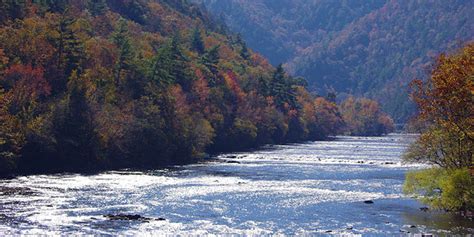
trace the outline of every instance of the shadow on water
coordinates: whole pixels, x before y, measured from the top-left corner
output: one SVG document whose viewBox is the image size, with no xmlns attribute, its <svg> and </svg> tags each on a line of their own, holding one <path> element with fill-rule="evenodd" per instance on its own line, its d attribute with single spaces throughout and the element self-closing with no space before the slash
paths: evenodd
<svg viewBox="0 0 474 237">
<path fill-rule="evenodd" d="M 441 211 L 429 211 L 411 210 L 402 213 L 402 217 L 406 223 L 413 223 L 414 226 L 419 227 L 424 227 L 431 230 L 437 234 L 449 233 L 451 235 L 456 234 L 454 235 L 462 234 L 460 235 L 470 234 L 474 234 L 474 219 L 466 218 L 457 213 L 452 213 Z M 412 233 L 417 231 L 412 231 Z"/>
</svg>

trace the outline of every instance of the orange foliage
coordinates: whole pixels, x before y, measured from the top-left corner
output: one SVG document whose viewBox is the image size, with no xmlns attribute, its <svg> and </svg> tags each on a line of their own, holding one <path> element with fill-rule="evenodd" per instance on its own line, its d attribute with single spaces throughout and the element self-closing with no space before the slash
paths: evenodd
<svg viewBox="0 0 474 237">
<path fill-rule="evenodd" d="M 437 124 L 449 130 L 458 130 L 465 136 L 474 141 L 474 82 L 473 78 L 474 72 L 474 45 L 472 42 L 456 55 L 451 56 L 441 55 L 438 59 L 429 81 L 425 83 L 420 80 L 415 80 L 411 83 L 413 90 L 412 97 L 418 105 L 420 112 L 420 119 Z"/>
<path fill-rule="evenodd" d="M 345 122 L 347 126 L 348 132 L 353 135 L 380 135 L 392 132 L 394 127 L 393 122 L 386 114 L 382 112 L 377 102 L 369 99 L 363 98 L 357 99 L 350 97 L 341 104 L 341 109 L 343 116 Z"/>
<path fill-rule="evenodd" d="M 237 75 L 231 71 L 229 71 L 223 74 L 223 75 L 226 85 L 237 99 L 239 103 L 243 101 L 244 100 L 246 95 L 239 85 L 237 77 Z"/>
</svg>

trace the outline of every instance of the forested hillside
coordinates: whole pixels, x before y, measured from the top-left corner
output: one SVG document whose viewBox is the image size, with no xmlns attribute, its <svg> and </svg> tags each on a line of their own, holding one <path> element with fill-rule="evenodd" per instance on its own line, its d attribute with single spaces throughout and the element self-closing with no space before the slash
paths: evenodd
<svg viewBox="0 0 474 237">
<path fill-rule="evenodd" d="M 255 50 L 270 58 L 271 62 L 277 63 L 284 62 L 293 75 L 306 77 L 314 91 L 323 94 L 333 89 L 344 97 L 346 93 L 365 96 L 376 99 L 381 103 L 383 108 L 400 122 L 406 121 L 413 113 L 414 107 L 408 100 L 407 83 L 416 77 L 424 78 L 434 57 L 443 51 L 459 48 L 466 42 L 474 39 L 474 9 L 471 0 L 428 1 L 410 0 L 406 1 L 386 0 L 363 1 L 299 0 L 200 0 L 216 15 L 221 16 L 232 29 L 241 32 L 243 36 Z"/>
<path fill-rule="evenodd" d="M 238 36 L 223 33 L 225 28 L 216 23 L 196 6 L 180 0 L 38 1 L 12 1 L 1 1 L 0 10 L 0 173 L 62 171 L 79 171 L 123 167 L 146 167 L 187 162 L 208 152 L 242 149 L 269 143 L 278 143 L 311 139 L 321 139 L 339 132 L 344 122 L 335 103 L 322 98 L 315 98 L 306 91 L 304 80 L 288 76 L 282 67 L 273 68 L 261 55 L 252 52 Z"/>
</svg>

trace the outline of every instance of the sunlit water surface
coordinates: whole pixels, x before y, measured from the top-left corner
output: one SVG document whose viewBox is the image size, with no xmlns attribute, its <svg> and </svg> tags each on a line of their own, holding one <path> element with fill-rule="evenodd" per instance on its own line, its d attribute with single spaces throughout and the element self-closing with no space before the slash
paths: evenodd
<svg viewBox="0 0 474 237">
<path fill-rule="evenodd" d="M 421 204 L 403 195 L 401 191 L 405 173 L 421 166 L 401 164 L 401 156 L 409 143 L 415 138 L 411 135 L 391 135 L 379 138 L 353 137 L 339 137 L 334 141 L 313 142 L 302 144 L 267 147 L 253 152 L 220 155 L 217 160 L 206 163 L 146 172 L 107 172 L 95 175 L 44 175 L 21 177 L 9 180 L 0 180 L 0 234 L 103 234 L 107 235 L 166 234 L 311 234 L 319 233 L 350 234 L 450 233 L 473 233 L 473 221 L 447 214 L 420 211 Z M 143 222 L 138 221 L 108 220 L 106 214 L 134 214 L 154 218 L 162 217 L 167 220 Z M 373 200 L 375 204 L 364 204 L 365 200 Z"/>
</svg>

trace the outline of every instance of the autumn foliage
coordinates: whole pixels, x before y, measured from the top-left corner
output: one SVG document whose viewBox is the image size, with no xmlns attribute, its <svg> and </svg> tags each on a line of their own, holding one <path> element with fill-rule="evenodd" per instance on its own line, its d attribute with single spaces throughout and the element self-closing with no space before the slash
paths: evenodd
<svg viewBox="0 0 474 237">
<path fill-rule="evenodd" d="M 409 193 L 420 195 L 425 202 L 437 208 L 449 210 L 464 211 L 474 209 L 474 182 L 472 176 L 472 171 L 474 163 L 474 44 L 471 43 L 455 54 L 449 55 L 443 54 L 439 56 L 432 71 L 431 77 L 428 81 L 414 80 L 412 84 L 413 91 L 412 96 L 419 107 L 420 113 L 417 120 L 424 125 L 424 129 L 418 139 L 409 149 L 405 156 L 405 160 L 409 162 L 421 162 L 434 166 L 431 170 L 415 172 L 407 176 L 405 190 Z"/>
<path fill-rule="evenodd" d="M 281 67 L 274 68 L 261 56 L 252 52 L 238 36 L 226 34 L 226 30 L 195 5 L 182 1 L 167 0 L 105 1 L 78 0 L 74 1 L 4 1 L 0 5 L 0 173 L 27 172 L 86 171 L 111 168 L 135 167 L 142 168 L 190 162 L 206 153 L 249 148 L 265 144 L 325 138 L 338 133 L 343 120 L 335 103 L 311 95 L 306 91 L 303 79 L 290 77 Z"/>
<path fill-rule="evenodd" d="M 382 112 L 377 102 L 369 99 L 363 98 L 357 99 L 353 97 L 350 97 L 341 104 L 341 110 L 344 120 L 346 123 L 346 128 L 347 132 L 351 135 L 375 136 L 380 135 L 387 134 L 394 131 L 394 125 L 393 121 L 389 116 Z"/>
</svg>

